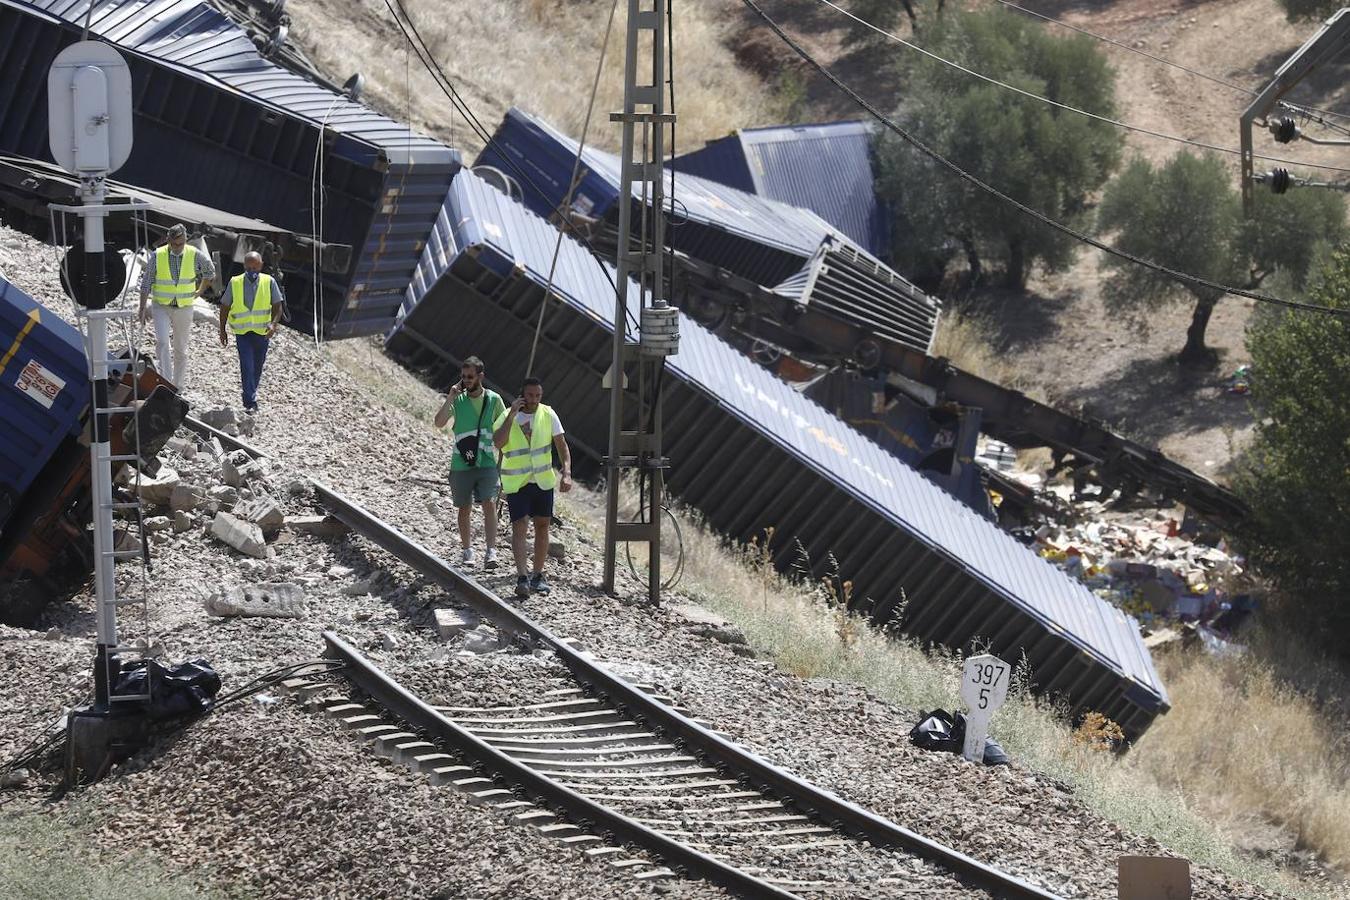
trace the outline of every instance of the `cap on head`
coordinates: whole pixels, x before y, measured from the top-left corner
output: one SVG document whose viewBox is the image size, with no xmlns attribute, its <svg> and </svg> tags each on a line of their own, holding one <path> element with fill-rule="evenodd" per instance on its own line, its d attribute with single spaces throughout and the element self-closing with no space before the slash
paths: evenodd
<svg viewBox="0 0 1350 900">
<path fill-rule="evenodd" d="M 179 224 L 175 224 L 169 228 L 167 235 L 170 240 L 177 239 L 186 239 L 187 234 L 185 226 L 180 223 Z"/>
</svg>

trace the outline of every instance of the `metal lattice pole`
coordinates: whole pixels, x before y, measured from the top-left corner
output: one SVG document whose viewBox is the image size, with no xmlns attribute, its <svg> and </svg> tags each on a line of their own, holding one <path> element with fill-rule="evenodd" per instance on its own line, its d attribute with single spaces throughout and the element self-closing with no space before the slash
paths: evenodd
<svg viewBox="0 0 1350 900">
<path fill-rule="evenodd" d="M 665 189 L 664 161 L 667 132 L 675 118 L 665 113 L 666 0 L 629 0 L 628 9 L 623 110 L 610 116 L 622 126 L 622 157 L 617 262 L 618 271 L 612 363 L 609 375 L 610 399 L 610 429 L 606 470 L 607 493 L 604 590 L 614 593 L 619 543 L 644 542 L 648 544 L 648 600 L 659 602 L 661 583 L 661 515 L 664 502 L 666 461 L 662 449 L 661 375 L 665 357 L 674 353 L 678 342 L 678 313 L 664 301 Z M 620 493 L 625 472 L 637 471 L 643 499 L 635 522 L 619 522 Z M 630 309 L 629 290 L 636 285 L 637 310 Z M 628 323 L 636 312 L 637 335 L 629 335 Z M 629 398 L 627 388 L 635 388 L 636 398 Z"/>
</svg>

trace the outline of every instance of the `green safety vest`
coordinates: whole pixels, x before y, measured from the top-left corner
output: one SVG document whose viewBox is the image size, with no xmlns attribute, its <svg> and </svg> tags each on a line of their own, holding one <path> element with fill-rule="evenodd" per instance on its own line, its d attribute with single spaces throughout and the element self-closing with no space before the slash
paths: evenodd
<svg viewBox="0 0 1350 900">
<path fill-rule="evenodd" d="M 556 486 L 557 478 L 552 463 L 553 436 L 552 432 L 553 414 L 551 408 L 541 403 L 534 413 L 531 436 L 528 440 L 518 422 L 513 419 L 508 439 L 502 450 L 501 475 L 502 492 L 509 495 L 517 492 L 527 484 L 533 482 L 544 490 L 551 490 Z"/>
<path fill-rule="evenodd" d="M 183 250 L 177 281 L 172 277 L 170 265 L 170 249 L 167 245 L 159 248 L 155 254 L 155 275 L 152 287 L 152 297 L 156 303 L 167 305 L 175 304 L 179 307 L 188 307 L 193 305 L 197 290 L 198 280 L 196 272 L 196 249 L 188 243 Z"/>
<path fill-rule="evenodd" d="M 271 322 L 271 301 L 273 280 L 271 276 L 260 273 L 252 310 L 246 305 L 244 299 L 244 274 L 235 275 L 230 281 L 231 301 L 229 316 L 229 323 L 235 334 L 252 333 L 265 334 Z"/>
<path fill-rule="evenodd" d="M 474 400 L 464 392 L 458 396 L 453 407 L 453 443 L 457 446 L 460 439 L 479 432 L 478 458 L 473 468 L 494 468 L 497 464 L 497 454 L 493 444 L 494 421 L 500 418 L 501 412 L 505 406 L 499 395 L 484 387 L 481 407 L 475 409 Z M 452 471 L 466 471 L 471 469 L 457 450 L 452 453 Z"/>
</svg>

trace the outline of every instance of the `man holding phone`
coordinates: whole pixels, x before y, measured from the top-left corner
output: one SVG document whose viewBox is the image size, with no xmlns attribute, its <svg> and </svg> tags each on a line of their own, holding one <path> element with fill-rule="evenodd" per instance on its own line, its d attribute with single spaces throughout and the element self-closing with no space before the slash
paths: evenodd
<svg viewBox="0 0 1350 900">
<path fill-rule="evenodd" d="M 572 486 L 570 454 L 560 419 L 552 408 L 542 403 L 543 387 L 538 378 L 525 378 L 520 396 L 498 422 L 494 438 L 495 446 L 502 450 L 501 484 L 507 499 L 512 528 L 512 548 L 517 570 L 516 595 L 524 597 L 531 593 L 548 594 L 551 589 L 544 573 L 555 492 L 568 492 Z M 529 558 L 527 540 L 531 523 L 534 531 L 533 556 Z M 553 468 L 553 454 L 556 450 L 561 464 L 561 477 Z"/>
<path fill-rule="evenodd" d="M 436 428 L 452 427 L 454 444 L 449 478 L 453 502 L 457 512 L 463 564 L 472 564 L 474 557 L 471 536 L 472 507 L 476 502 L 483 510 L 486 545 L 484 569 L 495 569 L 498 564 L 496 549 L 497 531 L 496 503 L 499 477 L 497 455 L 494 445 L 494 423 L 507 412 L 501 396 L 483 385 L 484 364 L 477 356 L 469 356 L 461 367 L 461 381 L 452 387 L 435 416 Z"/>
</svg>

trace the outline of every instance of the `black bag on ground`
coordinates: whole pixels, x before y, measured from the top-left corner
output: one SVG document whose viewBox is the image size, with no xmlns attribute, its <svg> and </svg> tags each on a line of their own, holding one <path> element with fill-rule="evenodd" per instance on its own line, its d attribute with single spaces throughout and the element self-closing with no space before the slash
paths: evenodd
<svg viewBox="0 0 1350 900">
<path fill-rule="evenodd" d="M 963 752 L 966 723 L 966 718 L 963 713 L 950 714 L 940 708 L 928 713 L 920 712 L 920 722 L 908 733 L 912 744 L 922 749 L 954 753 L 959 754 Z M 1010 759 L 995 739 L 987 737 L 985 742 L 984 765 L 1010 765 Z"/>
<path fill-rule="evenodd" d="M 140 695 L 148 693 L 152 696 L 144 707 L 149 719 L 162 719 L 205 712 L 211 708 L 214 698 L 221 688 L 220 677 L 205 659 L 193 659 L 167 668 L 154 660 L 138 660 L 122 668 L 113 685 L 112 695 Z"/>
</svg>

